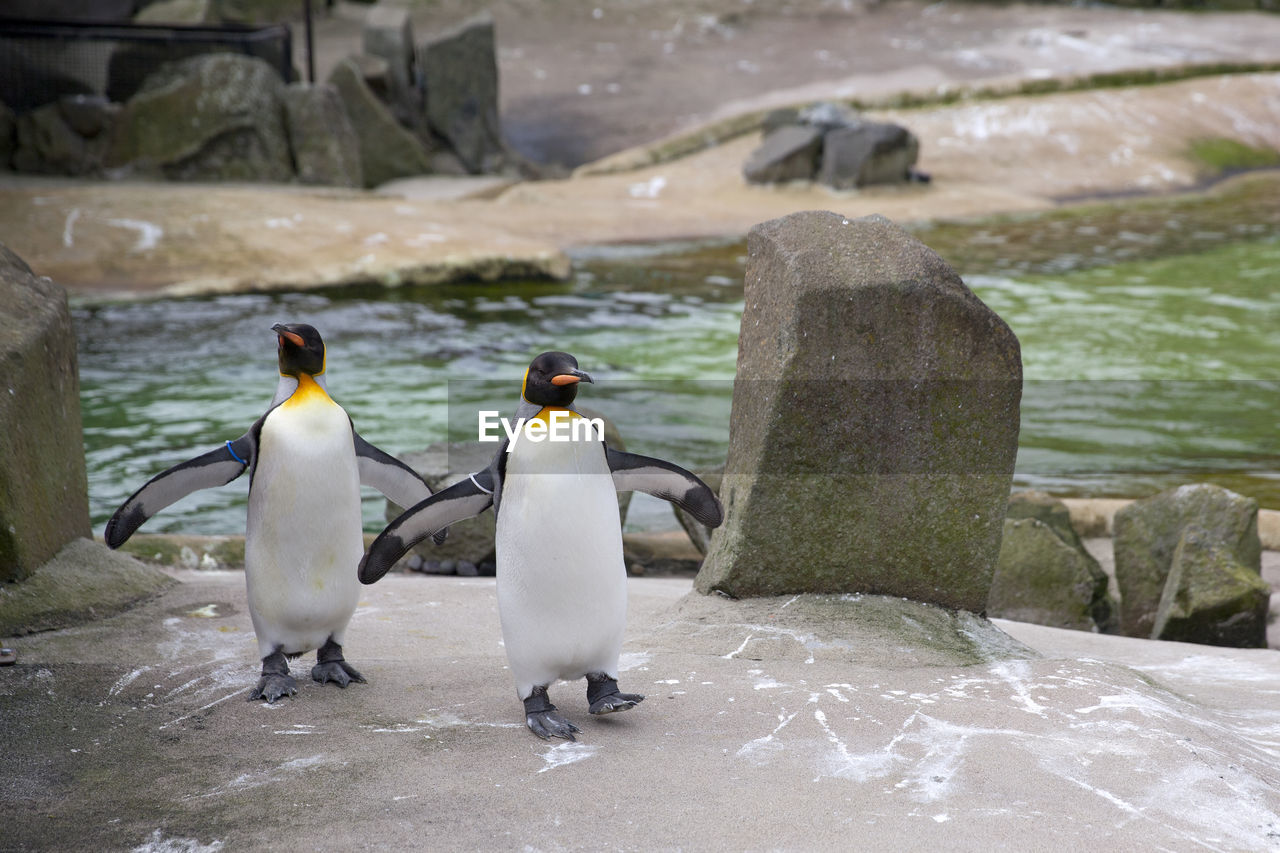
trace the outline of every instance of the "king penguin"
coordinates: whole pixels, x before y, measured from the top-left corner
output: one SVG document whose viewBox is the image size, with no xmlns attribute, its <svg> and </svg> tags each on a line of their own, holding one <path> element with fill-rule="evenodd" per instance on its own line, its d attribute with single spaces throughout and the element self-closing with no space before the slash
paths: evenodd
<svg viewBox="0 0 1280 853">
<path fill-rule="evenodd" d="M 317 661 L 310 674 L 315 681 L 343 686 L 366 679 L 343 658 L 344 633 L 358 602 L 357 568 L 363 553 L 360 485 L 372 486 L 401 506 L 411 506 L 430 496 L 432 491 L 414 470 L 360 438 L 346 412 L 326 393 L 326 348 L 316 328 L 305 324 L 276 324 L 280 379 L 270 407 L 245 434 L 217 449 L 161 472 L 126 500 L 109 520 L 104 535 L 107 546 L 119 548 L 149 517 L 196 490 L 223 485 L 250 471 L 245 553 L 248 606 L 262 661 L 261 677 L 247 699 L 271 702 L 296 693 L 297 685 L 289 672 L 288 659 L 316 649 Z"/>
<path fill-rule="evenodd" d="M 673 463 L 609 449 L 596 430 L 561 429 L 560 441 L 551 433 L 538 442 L 528 432 L 502 442 L 490 466 L 410 508 L 379 535 L 360 565 L 360 581 L 373 584 L 413 545 L 458 520 L 494 507 L 496 521 L 497 593 L 504 644 L 528 728 L 540 737 L 574 740 L 579 728 L 560 714 L 547 691 L 555 681 L 586 678 L 589 714 L 600 715 L 628 710 L 643 700 L 643 695 L 620 692 L 617 677 L 627 606 L 627 585 L 615 491 L 639 490 L 677 504 L 712 529 L 723 521 L 723 511 L 717 496 L 693 474 Z M 525 374 L 516 422 L 571 423 L 580 418 L 573 405 L 580 383 L 594 382 L 570 354 L 547 351 L 533 360 Z"/>
</svg>

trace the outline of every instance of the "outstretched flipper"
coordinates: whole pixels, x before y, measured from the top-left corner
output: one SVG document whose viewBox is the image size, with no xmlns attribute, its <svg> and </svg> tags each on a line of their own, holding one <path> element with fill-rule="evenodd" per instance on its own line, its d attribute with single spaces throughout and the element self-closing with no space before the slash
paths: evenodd
<svg viewBox="0 0 1280 853">
<path fill-rule="evenodd" d="M 412 507 L 431 496 L 431 489 L 419 474 L 399 460 L 366 441 L 352 427 L 354 445 L 361 484 L 376 489 L 400 507 Z M 443 543 L 447 535 L 447 528 L 435 533 L 434 540 L 437 545 Z"/>
<path fill-rule="evenodd" d="M 256 436 L 252 430 L 234 441 L 229 441 L 222 447 L 172 467 L 152 478 L 119 507 L 107 524 L 104 534 L 105 543 L 113 549 L 119 547 L 146 521 L 158 512 L 195 491 L 225 485 L 238 477 L 251 465 L 257 444 Z"/>
<path fill-rule="evenodd" d="M 493 476 L 486 468 L 420 502 L 398 517 L 379 534 L 360 563 L 359 578 L 363 584 L 372 584 L 378 580 L 417 543 L 456 522 L 479 514 L 493 504 Z"/>
<path fill-rule="evenodd" d="M 607 448 L 606 454 L 616 491 L 640 491 L 675 504 L 709 528 L 717 528 L 723 522 L 723 509 L 717 496 L 703 481 L 687 470 L 666 461 Z"/>
</svg>

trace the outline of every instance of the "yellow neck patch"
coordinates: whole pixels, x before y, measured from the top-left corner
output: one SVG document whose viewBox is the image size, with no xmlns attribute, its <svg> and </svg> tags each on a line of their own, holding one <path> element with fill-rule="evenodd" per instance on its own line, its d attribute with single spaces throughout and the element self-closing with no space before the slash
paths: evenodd
<svg viewBox="0 0 1280 853">
<path fill-rule="evenodd" d="M 564 407 L 546 406 L 541 409 L 537 414 L 530 418 L 530 422 L 535 421 L 540 421 L 550 425 L 551 413 L 564 413 L 569 416 L 570 420 L 583 417 L 577 413 Z M 559 417 L 563 418 L 564 414 Z"/>
<path fill-rule="evenodd" d="M 301 374 L 298 378 L 298 387 L 293 393 L 282 405 L 287 406 L 301 405 L 319 402 L 332 402 L 326 392 L 315 380 L 311 375 Z"/>
</svg>

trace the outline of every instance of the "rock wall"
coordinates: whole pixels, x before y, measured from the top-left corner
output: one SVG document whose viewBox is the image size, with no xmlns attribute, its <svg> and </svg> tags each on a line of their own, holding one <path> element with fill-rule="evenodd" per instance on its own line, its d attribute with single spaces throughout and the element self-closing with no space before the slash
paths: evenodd
<svg viewBox="0 0 1280 853">
<path fill-rule="evenodd" d="M 0 244 L 0 382 L 0 582 L 26 579 L 71 540 L 90 535 L 86 475 L 82 437 L 76 345 L 65 292 L 49 280 L 36 277 L 21 258 Z"/>
</svg>

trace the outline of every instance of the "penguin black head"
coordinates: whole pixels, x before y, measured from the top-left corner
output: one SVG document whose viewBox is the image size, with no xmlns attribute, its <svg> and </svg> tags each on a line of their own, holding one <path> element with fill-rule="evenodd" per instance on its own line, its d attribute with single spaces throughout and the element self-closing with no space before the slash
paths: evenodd
<svg viewBox="0 0 1280 853">
<path fill-rule="evenodd" d="M 325 369 L 325 347 L 319 332 L 312 326 L 305 324 L 277 324 L 271 328 L 278 335 L 278 353 L 279 371 L 281 375 L 300 376 L 304 374 L 312 376 L 322 374 Z"/>
<path fill-rule="evenodd" d="M 575 399 L 580 381 L 593 383 L 591 376 L 578 368 L 577 360 L 568 353 L 552 351 L 542 353 L 532 361 L 526 373 L 522 393 L 523 398 L 530 403 L 540 406 L 569 407 Z"/>
</svg>

